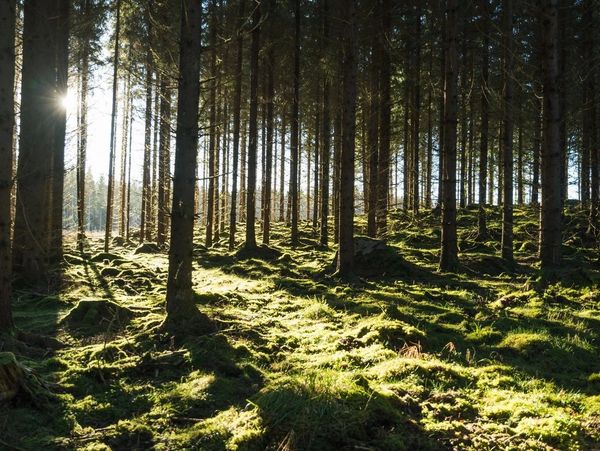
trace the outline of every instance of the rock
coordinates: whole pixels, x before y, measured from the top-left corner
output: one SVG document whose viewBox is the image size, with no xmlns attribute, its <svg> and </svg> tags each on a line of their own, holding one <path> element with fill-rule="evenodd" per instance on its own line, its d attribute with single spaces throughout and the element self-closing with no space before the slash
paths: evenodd
<svg viewBox="0 0 600 451">
<path fill-rule="evenodd" d="M 385 251 L 389 249 L 385 241 L 366 237 L 357 237 L 354 241 L 354 253 L 355 257 L 368 256 L 374 252 L 381 251 Z"/>
<path fill-rule="evenodd" d="M 112 244 L 118 246 L 124 246 L 126 243 L 127 242 L 125 238 L 121 236 L 115 236 L 112 240 Z"/>
<path fill-rule="evenodd" d="M 98 299 L 90 299 L 86 300 L 82 300 L 61 320 L 61 324 L 65 326 L 69 329 L 85 335 L 92 335 L 104 332 L 112 332 L 121 329 L 128 324 L 134 315 L 133 311 L 125 307 L 121 306 L 110 300 Z"/>
<path fill-rule="evenodd" d="M 155 243 L 144 243 L 139 246 L 139 247 L 135 249 L 134 254 L 155 254 L 160 252 L 160 250 L 159 246 Z"/>
<path fill-rule="evenodd" d="M 119 274 L 120 274 L 121 270 L 119 268 L 111 267 L 110 266 L 104 268 L 100 271 L 100 275 L 103 277 L 113 277 Z"/>
<path fill-rule="evenodd" d="M 365 277 L 391 276 L 406 277 L 411 277 L 415 275 L 415 269 L 406 261 L 401 257 L 396 249 L 387 245 L 386 241 L 360 236 L 354 238 L 354 271 L 358 276 Z M 337 251 L 331 266 L 335 269 L 337 260 Z"/>
<path fill-rule="evenodd" d="M 122 260 L 122 256 L 118 255 L 119 254 L 101 252 L 92 256 L 89 261 L 96 262 L 102 262 L 107 261 Z"/>
</svg>

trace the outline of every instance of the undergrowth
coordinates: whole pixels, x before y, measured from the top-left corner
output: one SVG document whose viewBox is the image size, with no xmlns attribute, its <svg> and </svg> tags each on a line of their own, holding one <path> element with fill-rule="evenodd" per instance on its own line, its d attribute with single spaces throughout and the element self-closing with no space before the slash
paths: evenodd
<svg viewBox="0 0 600 451">
<path fill-rule="evenodd" d="M 490 210 L 489 240 L 481 242 L 476 235 L 476 210 L 466 209 L 459 216 L 460 271 L 455 275 L 436 272 L 439 234 L 433 214 L 416 218 L 395 214 L 388 238 L 391 249 L 373 270 L 381 275 L 344 282 L 331 277 L 329 270 L 335 252 L 320 247 L 308 225 L 303 228 L 299 246 L 289 247 L 287 228 L 275 225 L 271 245 L 256 255 L 227 252 L 223 241 L 210 249 L 195 247 L 194 284 L 198 306 L 218 326 L 216 333 L 176 340 L 162 331 L 168 258 L 158 250 L 134 253 L 137 246 L 120 241 L 110 254 L 100 253 L 101 242 L 92 240 L 82 256 L 71 242 L 65 257 L 65 287 L 59 295 L 46 295 L 19 289 L 15 296 L 16 321 L 21 330 L 56 337 L 67 346 L 52 353 L 18 356 L 19 362 L 47 381 L 53 394 L 41 405 L 21 396 L 0 406 L 0 447 L 29 450 L 56 449 L 171 450 L 175 449 L 316 450 L 365 449 L 592 449 L 600 446 L 600 293 L 597 249 L 584 247 L 574 230 L 568 230 L 565 262 L 556 281 L 541 281 L 534 254 L 537 229 L 534 210 L 518 209 L 515 213 L 515 266 L 507 265 L 499 256 L 499 212 Z M 357 234 L 364 233 L 364 220 L 357 220 Z M 568 213 L 569 223 L 577 223 L 577 211 Z"/>
</svg>

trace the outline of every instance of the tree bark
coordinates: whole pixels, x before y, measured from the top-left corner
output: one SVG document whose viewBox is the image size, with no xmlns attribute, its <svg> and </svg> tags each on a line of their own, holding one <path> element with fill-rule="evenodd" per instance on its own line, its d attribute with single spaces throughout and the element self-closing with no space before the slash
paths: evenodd
<svg viewBox="0 0 600 451">
<path fill-rule="evenodd" d="M 170 236 L 169 261 L 169 270 L 166 301 L 167 321 L 176 326 L 191 322 L 200 316 L 194 302 L 192 283 L 192 262 L 196 174 L 198 141 L 198 111 L 200 84 L 201 20 L 202 0 L 182 0 L 181 29 L 179 67 L 180 76 L 179 80 L 174 182 L 172 203 L 173 207 Z M 196 326 L 195 333 L 203 333 Z"/>
<path fill-rule="evenodd" d="M 12 220 L 12 207 L 11 194 L 13 183 L 13 137 L 15 117 L 14 98 L 15 64 L 15 46 L 16 0 L 9 0 L 0 3 L 0 47 L 0 97 L 0 161 L 3 161 L 0 165 L 0 333 L 11 334 L 14 328 L 12 312 L 12 276 L 11 245 L 10 240 Z"/>
<path fill-rule="evenodd" d="M 443 159 L 442 218 L 442 227 L 440 265 L 440 269 L 444 271 L 454 271 L 458 264 L 458 257 L 456 223 L 456 142 L 457 120 L 457 88 L 458 66 L 457 43 L 457 0 L 446 0 L 446 30 L 445 43 L 446 51 L 445 86 Z"/>
<path fill-rule="evenodd" d="M 489 4 L 489 0 L 480 0 L 481 4 L 483 25 L 483 41 L 482 54 L 481 77 L 481 116 L 479 172 L 478 215 L 478 238 L 484 241 L 487 237 L 487 222 L 485 206 L 487 195 L 488 162 L 489 122 L 489 102 L 488 97 L 489 81 L 489 33 L 490 29 Z"/>
<path fill-rule="evenodd" d="M 300 0 L 295 0 L 295 27 L 294 50 L 294 62 L 292 103 L 291 126 L 291 160 L 290 183 L 291 190 L 290 194 L 291 200 L 291 239 L 292 245 L 297 245 L 299 240 L 298 231 L 298 224 L 299 214 L 298 209 L 299 205 L 298 193 L 300 180 L 298 175 L 299 165 L 299 101 L 300 79 L 300 37 L 301 17 Z"/>
<path fill-rule="evenodd" d="M 513 7 L 512 0 L 503 0 L 504 27 L 504 69 L 503 73 L 504 81 L 504 115 L 503 120 L 504 124 L 502 142 L 503 166 L 503 198 L 502 221 L 502 239 L 501 243 L 502 253 L 502 258 L 510 262 L 513 261 L 513 152 L 513 132 L 514 128 L 513 105 L 513 83 L 512 79 L 514 70 L 513 55 L 514 42 L 513 35 Z"/>
<path fill-rule="evenodd" d="M 339 243 L 337 267 L 337 274 L 342 277 L 348 277 L 353 273 L 354 259 L 354 173 L 355 151 L 356 101 L 357 55 L 356 14 L 354 2 L 349 2 L 342 10 L 343 66 L 342 133 L 342 146 L 341 153 L 339 215 L 340 219 L 339 228 Z"/>
<path fill-rule="evenodd" d="M 112 230 L 113 212 L 114 182 L 115 158 L 116 136 L 118 79 L 119 53 L 121 5 L 121 0 L 117 0 L 116 5 L 116 17 L 115 40 L 113 66 L 113 78 L 112 101 L 111 124 L 110 147 L 109 156 L 109 167 L 107 193 L 106 219 L 105 226 L 104 252 L 108 252 Z"/>
<path fill-rule="evenodd" d="M 245 247 L 250 250 L 256 249 L 256 234 L 255 229 L 256 207 L 256 179 L 258 128 L 258 86 L 259 70 L 258 66 L 259 62 L 261 17 L 260 4 L 255 4 L 252 16 L 252 37 L 251 42 L 250 69 L 251 73 L 250 90 L 249 134 L 248 157 L 247 204 L 247 211 L 246 238 Z"/>
<path fill-rule="evenodd" d="M 237 191 L 239 156 L 240 128 L 241 118 L 241 104 L 242 82 L 243 58 L 243 30 L 244 20 L 245 0 L 238 0 L 237 43 L 237 50 L 235 72 L 235 77 L 233 113 L 233 151 L 232 174 L 232 185 L 229 228 L 229 240 L 228 244 L 230 252 L 235 246 L 235 237 L 237 226 Z"/>
<path fill-rule="evenodd" d="M 544 127 L 543 131 L 542 164 L 542 191 L 543 197 L 541 209 L 540 232 L 540 257 L 542 269 L 552 268 L 560 264 L 561 258 L 562 233 L 561 214 L 562 209 L 561 194 L 561 175 L 560 122 L 558 81 L 557 46 L 557 0 L 538 0 L 541 7 L 540 16 L 542 35 L 542 52 L 544 94 L 543 119 Z"/>
<path fill-rule="evenodd" d="M 13 269 L 33 285 L 48 286 L 50 255 L 51 185 L 53 145 L 55 138 L 56 109 L 58 100 L 55 96 L 56 82 L 56 61 L 55 48 L 52 44 L 54 37 L 53 21 L 57 14 L 55 2 L 44 0 L 29 0 L 25 2 L 24 13 L 23 52 L 20 135 L 17 177 L 17 206 L 15 220 L 13 246 Z"/>
</svg>

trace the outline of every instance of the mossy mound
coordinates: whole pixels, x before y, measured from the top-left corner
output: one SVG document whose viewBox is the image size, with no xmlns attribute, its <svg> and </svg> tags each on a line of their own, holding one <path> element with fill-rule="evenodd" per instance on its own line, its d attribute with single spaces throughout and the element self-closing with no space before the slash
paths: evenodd
<svg viewBox="0 0 600 451">
<path fill-rule="evenodd" d="M 419 270 L 408 262 L 399 254 L 397 249 L 388 245 L 385 241 L 362 236 L 354 238 L 354 271 L 357 276 L 368 278 L 372 278 L 390 276 L 394 276 L 411 279 L 416 276 Z M 337 251 L 332 263 L 332 268 L 336 268 L 337 257 Z"/>
<path fill-rule="evenodd" d="M 61 324 L 65 326 L 71 331 L 86 335 L 93 335 L 102 332 L 113 332 L 121 329 L 127 325 L 134 316 L 134 312 L 109 300 L 99 299 L 81 300 L 61 321 Z"/>
<path fill-rule="evenodd" d="M 272 260 L 276 260 L 282 256 L 282 252 L 278 249 L 267 245 L 260 245 L 255 248 L 250 248 L 244 245 L 235 253 L 235 258 L 242 260 L 254 258 L 268 261 Z"/>
<path fill-rule="evenodd" d="M 155 254 L 160 253 L 161 250 L 159 246 L 155 243 L 143 243 L 135 249 L 134 254 Z"/>
<path fill-rule="evenodd" d="M 99 262 L 108 261 L 110 262 L 116 260 L 122 260 L 122 256 L 114 253 L 102 252 L 95 254 L 91 257 L 89 259 L 90 261 L 95 262 Z"/>
</svg>

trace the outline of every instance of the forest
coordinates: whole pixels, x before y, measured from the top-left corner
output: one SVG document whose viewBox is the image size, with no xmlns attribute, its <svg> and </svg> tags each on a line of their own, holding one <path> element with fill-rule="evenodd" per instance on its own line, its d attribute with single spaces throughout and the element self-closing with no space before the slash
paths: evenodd
<svg viewBox="0 0 600 451">
<path fill-rule="evenodd" d="M 600 439 L 600 0 L 0 0 L 0 450 L 598 450 Z"/>
</svg>

